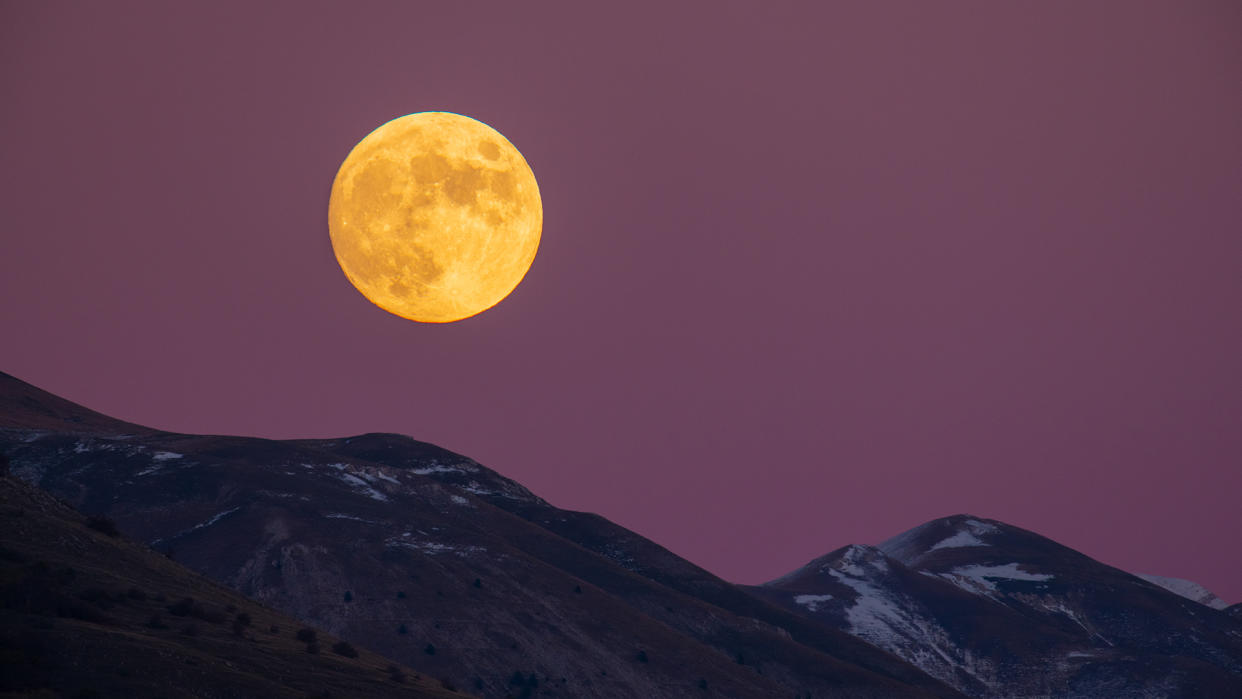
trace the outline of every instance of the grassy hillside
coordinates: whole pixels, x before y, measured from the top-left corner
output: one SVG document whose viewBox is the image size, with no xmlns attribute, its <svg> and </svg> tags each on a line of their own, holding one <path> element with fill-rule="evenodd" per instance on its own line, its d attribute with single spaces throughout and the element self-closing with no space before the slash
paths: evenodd
<svg viewBox="0 0 1242 699">
<path fill-rule="evenodd" d="M 0 696 L 63 697 L 439 697 L 462 696 L 444 688 L 441 682 L 316 630 L 243 597 L 137 543 L 119 537 L 108 520 L 86 518 L 48 494 L 10 477 L 0 477 Z"/>
</svg>

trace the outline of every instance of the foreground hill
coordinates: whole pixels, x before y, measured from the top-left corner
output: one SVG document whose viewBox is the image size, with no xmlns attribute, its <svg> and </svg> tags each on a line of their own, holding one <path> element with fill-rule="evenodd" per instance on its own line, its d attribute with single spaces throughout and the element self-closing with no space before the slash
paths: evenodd
<svg viewBox="0 0 1242 699">
<path fill-rule="evenodd" d="M 441 688 L 440 684 L 364 649 L 349 646 L 321 631 L 315 631 L 313 644 L 302 641 L 313 631 L 300 622 L 247 599 L 150 550 L 147 546 L 120 538 L 106 519 L 90 520 L 44 492 L 8 476 L 0 478 L 0 693 L 28 696 L 235 697 L 462 697 Z"/>
<path fill-rule="evenodd" d="M 767 603 L 599 516 L 559 510 L 515 483 L 460 455 L 398 435 L 364 435 L 348 439 L 287 441 L 171 434 L 114 421 L 0 374 L 0 451 L 9 454 L 14 474 L 63 498 L 85 512 L 109 516 L 127 535 L 256 600 L 481 696 L 686 697 L 955 697 L 959 692 L 890 654 L 839 630 Z"/>
<path fill-rule="evenodd" d="M 834 628 L 846 630 L 904 658 L 971 695 L 981 697 L 1049 696 L 1062 697 L 1242 697 L 1242 623 L 1214 596 L 1193 583 L 1166 579 L 1148 580 L 1111 567 L 1036 534 L 993 520 L 961 515 L 932 521 L 874 547 L 857 545 L 836 550 L 753 592 Z"/>
</svg>

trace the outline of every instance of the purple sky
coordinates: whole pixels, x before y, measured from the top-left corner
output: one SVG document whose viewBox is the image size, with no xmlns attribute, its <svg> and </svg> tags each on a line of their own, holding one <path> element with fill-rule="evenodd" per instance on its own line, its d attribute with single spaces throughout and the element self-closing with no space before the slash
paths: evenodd
<svg viewBox="0 0 1242 699">
<path fill-rule="evenodd" d="M 294 437 L 397 431 L 465 453 L 563 507 L 598 512 L 733 581 L 759 583 L 846 543 L 875 543 L 933 517 L 967 511 L 1032 529 L 1121 568 L 1198 580 L 1231 602 L 1242 601 L 1242 507 L 1242 6 L 1236 2 L 844 3 L 666 3 L 597 3 L 0 3 L 0 205 L 5 229 L 0 264 L 0 369 L 105 413 L 168 430 Z M 540 181 L 546 218 L 539 256 L 515 294 L 488 312 L 454 325 L 418 325 L 376 309 L 349 285 L 330 251 L 326 220 L 329 187 L 342 158 L 369 130 L 394 117 L 426 109 L 460 112 L 495 126 L 522 151 Z"/>
</svg>

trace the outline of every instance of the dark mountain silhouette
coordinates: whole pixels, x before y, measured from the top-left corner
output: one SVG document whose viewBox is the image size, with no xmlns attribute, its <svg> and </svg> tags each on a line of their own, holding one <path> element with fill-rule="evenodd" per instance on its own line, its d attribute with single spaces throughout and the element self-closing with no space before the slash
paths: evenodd
<svg viewBox="0 0 1242 699">
<path fill-rule="evenodd" d="M 329 632 L 481 696 L 680 697 L 684 696 L 949 697 L 961 695 L 917 668 L 852 636 L 771 605 L 598 516 L 555 509 L 519 485 L 464 457 L 399 435 L 374 434 L 345 439 L 286 441 L 163 433 L 110 420 L 4 375 L 0 382 L 0 450 L 10 455 L 12 474 L 47 490 L 84 512 L 110 517 L 126 535 L 264 604 L 322 627 Z"/>
<path fill-rule="evenodd" d="M 1242 627 L 1235 615 L 1177 594 L 1157 584 L 1103 564 L 1041 536 L 994 520 L 958 515 L 929 522 L 874 547 L 853 545 L 834 551 L 781 578 L 752 589 L 757 594 L 831 626 L 855 634 L 910 661 L 974 697 L 1207 697 L 1242 696 Z M 1219 607 L 1199 586 L 1175 580 L 1172 585 Z"/>
<path fill-rule="evenodd" d="M 463 696 L 440 688 L 441 684 L 364 649 L 342 644 L 340 640 L 250 600 L 152 551 L 149 547 L 121 538 L 110 520 L 85 517 L 43 491 L 11 477 L 0 477 L 0 695 L 9 696 L 305 697 L 310 696 L 438 697 Z M 304 640 L 313 631 L 318 653 L 308 653 Z"/>
<path fill-rule="evenodd" d="M 1242 613 L 1187 580 L 1132 576 L 1030 532 L 966 514 L 935 520 L 877 546 L 846 546 L 764 586 L 734 586 L 598 515 L 557 509 L 520 485 L 461 455 L 396 434 L 370 434 L 338 439 L 288 440 L 173 434 L 116 421 L 0 374 L 0 452 L 9 455 L 13 475 L 46 489 L 86 513 L 110 517 L 123 533 L 249 597 L 469 692 L 486 697 L 805 697 L 1242 697 Z"/>
</svg>

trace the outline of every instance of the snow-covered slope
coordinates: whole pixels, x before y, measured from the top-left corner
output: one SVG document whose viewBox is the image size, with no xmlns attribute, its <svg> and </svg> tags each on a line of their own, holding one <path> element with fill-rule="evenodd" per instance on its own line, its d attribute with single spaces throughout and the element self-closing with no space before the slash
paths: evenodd
<svg viewBox="0 0 1242 699">
<path fill-rule="evenodd" d="M 815 589 L 819 594 L 793 592 L 783 595 L 780 601 L 787 604 L 790 599 L 807 613 L 830 621 L 835 625 L 922 668 L 930 674 L 966 690 L 982 693 L 999 682 L 996 663 L 982 661 L 956 641 L 925 602 L 925 598 L 939 599 L 943 594 L 969 603 L 968 596 L 946 584 L 919 576 L 875 547 L 863 545 L 852 545 L 824 556 L 776 584 L 783 590 Z M 939 586 L 940 590 L 927 590 Z"/>
</svg>

